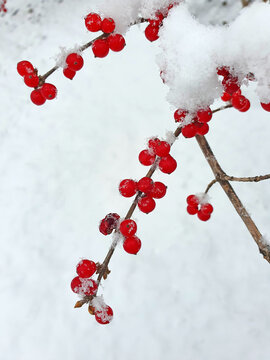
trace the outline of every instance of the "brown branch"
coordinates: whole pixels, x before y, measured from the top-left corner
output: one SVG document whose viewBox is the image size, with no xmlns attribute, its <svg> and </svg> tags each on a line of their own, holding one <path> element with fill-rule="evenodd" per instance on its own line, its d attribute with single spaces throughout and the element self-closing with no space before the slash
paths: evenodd
<svg viewBox="0 0 270 360">
<path fill-rule="evenodd" d="M 248 230 L 258 246 L 260 252 L 270 264 L 270 246 L 264 242 L 262 235 L 258 229 L 256 225 L 241 202 L 239 198 L 230 184 L 228 180 L 225 180 L 226 175 L 215 157 L 205 137 L 196 135 L 196 139 L 204 155 L 214 174 L 216 179 L 220 184 L 223 189 L 237 212 L 246 226 Z"/>
<path fill-rule="evenodd" d="M 244 7 L 245 7 L 249 5 L 250 4 L 250 0 L 241 0 L 243 8 Z"/>
<path fill-rule="evenodd" d="M 232 104 L 229 103 L 229 104 L 222 106 L 221 107 L 214 110 L 212 110 L 212 112 L 213 114 L 217 112 L 228 108 L 232 108 Z"/>
<path fill-rule="evenodd" d="M 229 181 L 244 182 L 257 182 L 265 180 L 270 179 L 270 174 L 265 175 L 252 177 L 237 177 L 225 175 L 224 178 L 224 179 Z"/>
<path fill-rule="evenodd" d="M 210 189 L 217 181 L 217 179 L 215 179 L 211 181 L 208 185 L 205 191 L 205 194 L 207 194 Z"/>
</svg>

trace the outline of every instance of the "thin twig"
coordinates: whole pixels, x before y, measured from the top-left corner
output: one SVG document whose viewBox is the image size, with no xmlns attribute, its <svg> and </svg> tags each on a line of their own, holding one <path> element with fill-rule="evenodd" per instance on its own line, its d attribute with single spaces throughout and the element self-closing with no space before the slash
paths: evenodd
<svg viewBox="0 0 270 360">
<path fill-rule="evenodd" d="M 211 181 L 208 185 L 205 191 L 205 194 L 207 194 L 210 189 L 217 181 L 217 179 L 215 179 Z"/>
<path fill-rule="evenodd" d="M 221 107 L 211 111 L 213 112 L 211 113 L 216 113 L 217 112 L 228 108 L 232 108 L 232 104 L 226 104 L 228 105 L 221 106 Z"/>
<path fill-rule="evenodd" d="M 244 182 L 259 182 L 265 180 L 270 179 L 270 174 L 265 175 L 250 177 L 237 177 L 225 175 L 224 179 L 229 181 Z"/>
<path fill-rule="evenodd" d="M 258 229 L 256 225 L 241 202 L 239 198 L 230 184 L 228 180 L 224 180 L 226 176 L 220 165 L 214 155 L 205 137 L 196 135 L 196 139 L 204 155 L 214 174 L 217 181 L 218 181 L 233 205 L 235 209 L 239 215 L 246 226 L 251 235 L 257 244 L 260 252 L 270 264 L 270 246 L 263 241 L 262 235 Z"/>
</svg>

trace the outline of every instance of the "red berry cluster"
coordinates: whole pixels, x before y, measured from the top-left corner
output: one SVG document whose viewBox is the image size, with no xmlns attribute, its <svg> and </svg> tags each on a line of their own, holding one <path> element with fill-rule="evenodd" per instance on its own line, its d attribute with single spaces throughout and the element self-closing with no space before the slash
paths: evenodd
<svg viewBox="0 0 270 360">
<path fill-rule="evenodd" d="M 63 75 L 71 80 L 72 80 L 76 74 L 76 72 L 80 70 L 83 66 L 84 65 L 84 61 L 81 55 L 77 53 L 73 52 L 75 53 L 70 53 L 66 58 L 66 65 L 63 70 Z"/>
<path fill-rule="evenodd" d="M 213 211 L 213 207 L 210 203 L 201 201 L 199 196 L 193 195 L 189 195 L 186 200 L 188 205 L 187 207 L 187 211 L 190 215 L 194 215 L 197 214 L 198 218 L 203 221 L 205 221 L 209 220 Z"/>
<path fill-rule="evenodd" d="M 1 0 L 0 7 L 0 13 L 1 11 L 5 13 L 7 12 L 7 10 L 6 6 L 7 0 Z"/>
<path fill-rule="evenodd" d="M 91 315 L 95 315 L 95 318 L 98 323 L 103 324 L 107 324 L 111 322 L 113 318 L 113 311 L 111 307 L 104 303 L 102 297 L 95 297 L 90 303 L 88 310 Z"/>
<path fill-rule="evenodd" d="M 163 11 L 157 11 L 154 18 L 148 19 L 147 20 L 149 23 L 145 30 L 145 35 L 148 40 L 152 42 L 157 40 L 159 37 L 159 30 L 160 28 L 163 24 L 163 19 L 167 17 L 169 12 L 174 6 L 178 4 L 178 2 L 174 2 L 176 3 L 171 4 Z"/>
<path fill-rule="evenodd" d="M 135 221 L 131 219 L 124 219 L 120 224 L 119 230 L 120 232 L 124 237 L 123 247 L 126 252 L 130 254 L 137 254 L 141 247 L 141 240 L 136 236 L 135 235 L 137 231 L 137 225 Z"/>
<path fill-rule="evenodd" d="M 148 149 L 142 150 L 139 155 L 139 160 L 142 165 L 149 166 L 153 164 L 158 157 L 158 163 L 157 163 L 159 168 L 163 173 L 170 174 L 176 169 L 177 163 L 175 159 L 169 154 L 171 146 L 168 142 L 161 140 L 157 138 L 151 138 L 148 142 Z"/>
<path fill-rule="evenodd" d="M 183 124 L 182 131 L 182 135 L 186 138 L 191 138 L 198 134 L 199 135 L 205 135 L 209 132 L 209 127 L 208 122 L 211 120 L 212 116 L 212 110 L 208 107 L 204 109 L 201 109 L 194 114 L 190 114 L 192 115 L 192 122 L 185 124 L 184 122 L 186 118 L 186 116 L 190 113 L 186 110 L 182 109 L 177 109 L 174 114 L 175 123 L 176 122 L 184 123 Z"/>
<path fill-rule="evenodd" d="M 29 87 L 36 88 L 31 93 L 30 97 L 32 102 L 36 105 L 40 105 L 44 104 L 47 100 L 51 100 L 55 98 L 57 94 L 57 90 L 55 86 L 49 83 L 44 83 L 40 86 L 40 80 L 38 74 L 37 76 L 37 71 L 29 61 L 20 61 L 17 65 L 17 71 L 24 79 L 24 83 Z"/>
<path fill-rule="evenodd" d="M 111 18 L 106 18 L 102 19 L 99 14 L 93 13 L 89 13 L 85 18 L 85 25 L 88 30 L 92 32 L 96 32 L 101 31 L 106 35 L 111 34 L 100 39 L 95 40 L 92 45 L 92 50 L 95 57 L 103 58 L 107 56 L 110 50 L 117 52 L 121 51 L 125 46 L 125 39 L 121 34 L 113 33 L 115 29 L 115 21 Z"/>
</svg>

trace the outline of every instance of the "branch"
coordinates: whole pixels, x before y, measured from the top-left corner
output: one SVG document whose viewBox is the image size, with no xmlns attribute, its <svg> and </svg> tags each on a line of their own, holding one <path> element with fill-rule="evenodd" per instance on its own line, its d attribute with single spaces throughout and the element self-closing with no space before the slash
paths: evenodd
<svg viewBox="0 0 270 360">
<path fill-rule="evenodd" d="M 252 177 L 237 177 L 225 175 L 224 178 L 224 179 L 229 181 L 244 182 L 257 182 L 265 180 L 270 179 L 270 174 L 265 175 Z"/>
<path fill-rule="evenodd" d="M 232 104 L 226 104 L 228 105 L 221 106 L 221 107 L 211 111 L 213 112 L 211 113 L 216 113 L 217 112 L 228 108 L 232 108 L 233 107 Z"/>
<path fill-rule="evenodd" d="M 196 139 L 204 155 L 214 174 L 216 179 L 220 184 L 223 189 L 237 212 L 246 226 L 248 230 L 258 246 L 260 252 L 270 264 L 270 246 L 265 243 L 261 234 L 254 222 L 241 202 L 239 198 L 230 184 L 228 180 L 225 180 L 226 176 L 220 165 L 214 155 L 205 137 L 196 135 Z"/>
</svg>

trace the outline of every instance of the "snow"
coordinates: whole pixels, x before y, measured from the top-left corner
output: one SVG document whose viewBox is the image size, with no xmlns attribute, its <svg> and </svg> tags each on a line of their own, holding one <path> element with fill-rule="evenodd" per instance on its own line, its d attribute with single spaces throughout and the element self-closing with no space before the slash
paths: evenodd
<svg viewBox="0 0 270 360">
<path fill-rule="evenodd" d="M 143 247 L 136 257 L 125 253 L 119 243 L 109 267 L 111 272 L 99 292 L 114 311 L 114 319 L 110 325 L 99 325 L 87 310 L 87 306 L 77 309 L 72 308 L 78 297 L 69 289 L 76 265 L 82 257 L 102 262 L 111 244 L 112 236 L 102 236 L 98 230 L 99 221 L 110 211 L 124 216 L 132 201 L 119 196 L 118 186 L 120 179 L 144 177 L 147 169 L 138 163 L 138 154 L 145 146 L 145 139 L 155 135 L 161 137 L 176 127 L 171 106 L 166 101 L 167 88 L 161 81 L 155 59 L 160 50 L 158 43 L 152 44 L 145 39 L 142 25 L 131 29 L 126 35 L 127 45 L 123 52 L 104 59 L 94 59 L 90 49 L 84 52 L 85 65 L 72 82 L 64 78 L 60 70 L 48 78 L 59 89 L 58 98 L 37 109 L 29 101 L 30 92 L 16 72 L 16 62 L 27 58 L 44 73 L 55 64 L 54 57 L 60 46 L 69 47 L 89 41 L 92 37 L 84 29 L 83 16 L 93 9 L 91 2 L 84 0 L 77 7 L 72 0 L 38 2 L 31 0 L 23 8 L 20 0 L 7 2 L 8 13 L 0 19 L 1 48 L 0 59 L 1 112 L 0 133 L 0 161 L 1 183 L 0 191 L 1 239 L 0 267 L 1 275 L 1 328 L 0 347 L 5 360 L 105 359 L 112 360 L 140 359 L 198 360 L 268 360 L 270 347 L 269 340 L 269 265 L 259 253 L 256 245 L 220 187 L 217 183 L 209 190 L 214 211 L 210 221 L 205 223 L 186 213 L 186 196 L 203 190 L 214 177 L 195 140 L 181 138 L 172 146 L 172 155 L 179 163 L 177 170 L 169 176 L 158 172 L 153 178 L 168 185 L 166 197 L 158 201 L 155 211 L 147 216 L 135 210 L 138 231 Z M 251 110 L 244 114 L 230 108 L 214 114 L 207 138 L 218 160 L 229 175 L 250 176 L 269 173 L 269 114 L 260 108 L 255 83 L 245 89 L 245 94 L 251 101 Z M 266 240 L 269 236 L 269 182 L 232 184 Z M 230 5 L 214 19 L 218 23 L 230 13 L 236 18 L 235 4 Z M 199 7 L 194 0 L 192 10 L 199 15 Z M 207 13 L 203 11 L 203 23 L 207 23 Z M 222 102 L 216 102 L 212 108 L 220 106 Z M 28 13 L 32 5 L 34 12 Z"/>
</svg>

